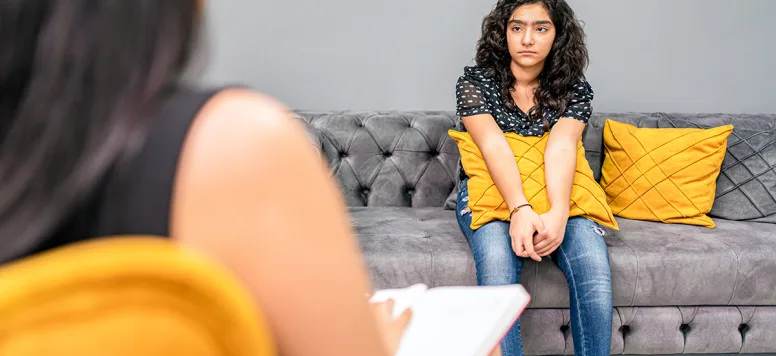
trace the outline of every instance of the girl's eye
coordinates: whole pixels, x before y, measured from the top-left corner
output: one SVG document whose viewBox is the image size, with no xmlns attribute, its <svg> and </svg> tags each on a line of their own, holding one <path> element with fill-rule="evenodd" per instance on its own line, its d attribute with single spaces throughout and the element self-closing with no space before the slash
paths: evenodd
<svg viewBox="0 0 776 356">
<path fill-rule="evenodd" d="M 511 29 L 514 31 L 519 31 L 522 29 L 518 26 L 516 26 Z"/>
<path fill-rule="evenodd" d="M 544 27 L 539 27 L 538 30 L 540 32 L 544 32 L 548 31 L 548 29 Z"/>
</svg>

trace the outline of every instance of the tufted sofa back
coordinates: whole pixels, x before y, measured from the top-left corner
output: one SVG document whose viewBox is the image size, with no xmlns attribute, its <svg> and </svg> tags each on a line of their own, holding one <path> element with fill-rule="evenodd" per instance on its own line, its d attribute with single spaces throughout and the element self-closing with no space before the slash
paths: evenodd
<svg viewBox="0 0 776 356">
<path fill-rule="evenodd" d="M 456 145 L 446 133 L 459 121 L 453 112 L 314 112 L 298 111 L 298 115 L 307 123 L 316 144 L 324 155 L 340 185 L 349 206 L 412 207 L 442 207 L 453 189 L 457 179 L 457 167 L 459 156 Z"/>
<path fill-rule="evenodd" d="M 638 127 L 661 128 L 708 128 L 731 124 L 735 127 L 728 139 L 726 155 L 717 180 L 714 205 L 709 216 L 731 220 L 776 223 L 776 114 L 721 114 L 715 113 L 701 114 L 657 113 L 610 113 L 594 114 L 587 128 L 584 140 L 588 160 L 596 178 L 600 179 L 600 172 L 603 161 L 603 127 L 607 119 L 628 123 Z"/>
<path fill-rule="evenodd" d="M 457 183 L 458 149 L 446 132 L 461 125 L 459 118 L 451 111 L 324 112 L 298 111 L 298 115 L 306 123 L 315 143 L 327 160 L 350 206 L 435 207 L 450 206 L 449 198 Z M 732 204 L 716 204 L 713 213 L 724 218 L 761 218 L 769 216 L 768 222 L 776 221 L 776 198 L 747 187 L 747 183 L 769 181 L 776 162 L 776 115 L 686 114 L 664 113 L 594 113 L 582 137 L 587 159 L 597 180 L 599 179 L 603 158 L 603 127 L 607 119 L 629 123 L 641 127 L 709 127 L 731 124 L 735 126 L 717 188 L 718 197 L 729 195 Z M 753 214 L 738 216 L 742 207 Z M 762 186 L 771 186 L 766 182 Z"/>
</svg>

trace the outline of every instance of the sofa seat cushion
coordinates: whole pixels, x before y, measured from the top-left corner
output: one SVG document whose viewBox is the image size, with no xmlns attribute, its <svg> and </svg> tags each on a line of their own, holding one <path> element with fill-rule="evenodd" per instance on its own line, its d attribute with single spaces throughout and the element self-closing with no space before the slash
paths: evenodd
<svg viewBox="0 0 776 356">
<path fill-rule="evenodd" d="M 605 238 L 609 251 L 612 272 L 613 300 L 615 306 L 714 305 L 775 305 L 776 299 L 776 224 L 739 222 L 716 219 L 716 229 L 695 226 L 641 221 L 618 218 L 620 231 L 607 230 Z M 568 307 L 568 289 L 562 272 L 550 262 L 534 263 L 530 261 L 524 267 L 521 281 L 534 297 L 532 308 L 551 308 Z"/>
<path fill-rule="evenodd" d="M 358 235 L 360 244 L 370 271 L 374 287 L 379 289 L 404 287 L 417 283 L 423 283 L 431 287 L 450 285 L 476 285 L 476 273 L 470 248 L 459 228 L 453 211 L 436 208 L 374 208 L 352 207 L 351 212 L 351 221 Z"/>
<path fill-rule="evenodd" d="M 616 254 L 609 253 L 613 266 L 613 282 L 616 286 L 615 302 L 619 305 L 648 306 L 673 305 L 776 305 L 776 224 L 741 222 L 715 219 L 717 227 L 713 229 L 686 225 L 673 225 L 622 219 L 620 231 L 608 231 L 610 245 L 624 245 L 626 249 L 619 248 Z M 628 298 L 629 287 L 633 297 Z"/>
<path fill-rule="evenodd" d="M 605 236 L 612 268 L 613 300 L 615 306 L 776 305 L 776 224 L 740 222 L 716 219 L 717 228 L 713 229 L 696 226 L 639 221 L 618 218 L 620 231 L 608 230 Z M 421 282 L 430 286 L 455 285 L 476 285 L 476 272 L 470 248 L 458 226 L 453 211 L 436 208 L 371 208 L 351 207 L 351 217 L 376 288 L 398 288 Z M 531 260 L 524 261 L 521 282 L 533 297 L 530 308 L 568 308 L 569 294 L 565 277 L 553 262 L 547 259 L 539 264 Z"/>
</svg>

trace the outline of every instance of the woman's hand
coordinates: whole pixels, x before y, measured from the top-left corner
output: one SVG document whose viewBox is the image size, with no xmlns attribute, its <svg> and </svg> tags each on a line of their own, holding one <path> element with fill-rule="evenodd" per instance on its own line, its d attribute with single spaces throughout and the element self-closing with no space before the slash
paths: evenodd
<svg viewBox="0 0 776 356">
<path fill-rule="evenodd" d="M 559 247 L 564 238 L 566 226 L 568 219 L 568 212 L 562 212 L 550 210 L 550 211 L 539 216 L 544 223 L 546 228 L 546 233 L 537 235 L 533 242 L 534 242 L 534 249 L 538 255 L 543 257 L 549 255 Z"/>
<path fill-rule="evenodd" d="M 393 315 L 394 303 L 392 299 L 385 302 L 369 303 L 378 326 L 380 333 L 388 355 L 395 355 L 405 330 L 411 319 L 412 315 L 412 311 L 408 308 L 398 317 L 394 319 Z"/>
<path fill-rule="evenodd" d="M 511 217 L 510 228 L 510 234 L 512 241 L 513 250 L 517 256 L 522 257 L 531 258 L 537 261 L 541 261 L 541 257 L 535 252 L 534 245 L 534 233 L 544 234 L 545 226 L 540 216 L 529 206 L 518 209 Z"/>
<path fill-rule="evenodd" d="M 497 345 L 495 349 L 491 352 L 489 356 L 502 356 L 502 351 L 500 345 L 501 344 Z"/>
</svg>

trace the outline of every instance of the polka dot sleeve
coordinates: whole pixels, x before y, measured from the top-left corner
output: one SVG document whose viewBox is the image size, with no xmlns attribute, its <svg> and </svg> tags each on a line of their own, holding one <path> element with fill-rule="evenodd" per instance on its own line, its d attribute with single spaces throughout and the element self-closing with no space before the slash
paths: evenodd
<svg viewBox="0 0 776 356">
<path fill-rule="evenodd" d="M 459 78 L 456 87 L 457 109 L 457 116 L 464 117 L 482 114 L 492 114 L 492 112 L 485 96 L 482 91 L 476 84 L 469 80 L 464 76 Z"/>
<path fill-rule="evenodd" d="M 587 81 L 582 80 L 574 86 L 574 94 L 569 102 L 568 101 L 567 107 L 564 113 L 561 117 L 572 118 L 587 124 L 592 114 L 592 101 L 594 97 L 594 93 L 591 87 Z"/>
</svg>

